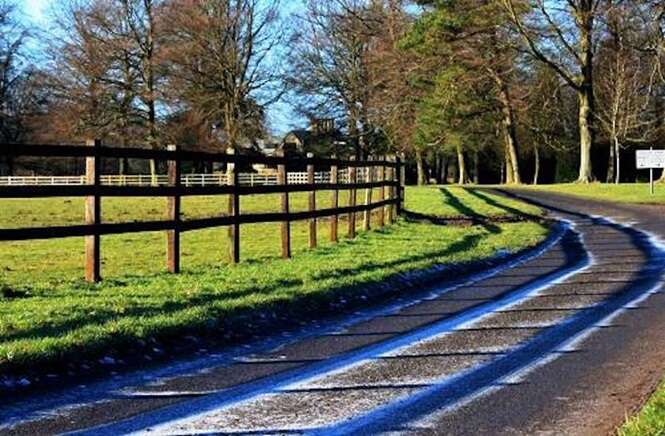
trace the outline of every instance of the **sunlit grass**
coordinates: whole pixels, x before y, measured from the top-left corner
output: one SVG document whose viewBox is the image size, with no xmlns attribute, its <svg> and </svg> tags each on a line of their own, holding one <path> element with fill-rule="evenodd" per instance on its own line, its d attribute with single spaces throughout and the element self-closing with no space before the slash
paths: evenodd
<svg viewBox="0 0 665 436">
<path fill-rule="evenodd" d="M 661 204 L 665 203 L 665 185 L 659 183 L 655 185 L 655 194 L 651 196 L 649 185 L 644 183 L 622 184 L 615 184 L 594 183 L 590 184 L 562 184 L 531 186 L 525 186 L 520 188 L 540 190 L 542 191 L 568 194 L 584 198 L 617 202 L 626 203 Z"/>
<path fill-rule="evenodd" d="M 393 226 L 360 234 L 358 238 L 334 245 L 328 242 L 328 223 L 322 220 L 319 225 L 320 249 L 307 250 L 306 223 L 295 223 L 293 233 L 294 259 L 287 261 L 279 258 L 279 223 L 242 226 L 241 264 L 233 266 L 227 263 L 228 242 L 226 228 L 210 229 L 183 234 L 183 274 L 171 275 L 164 272 L 165 238 L 163 233 L 106 236 L 102 238 L 103 270 L 104 282 L 89 286 L 81 280 L 83 248 L 82 237 L 58 240 L 0 243 L 0 370 L 18 370 L 58 360 L 93 356 L 150 338 L 163 338 L 188 332 L 213 332 L 242 315 L 251 317 L 252 313 L 286 307 L 306 313 L 316 313 L 327 307 L 334 298 L 355 293 L 367 286 L 408 271 L 427 268 L 437 264 L 468 262 L 491 256 L 502 250 L 515 251 L 536 244 L 547 235 L 546 225 L 533 222 L 499 224 L 490 226 L 443 226 L 402 220 Z M 510 215 L 523 206 L 513 201 L 504 209 L 503 198 L 452 188 L 444 193 L 437 188 L 407 189 L 407 207 L 424 214 L 439 212 L 462 214 L 466 212 Z M 0 225 L 5 226 L 68 224 L 80 219 L 79 200 L 51 199 L 38 201 L 4 202 L 0 205 Z M 126 220 L 125 211 L 134 219 L 153 219 L 163 213 L 161 199 L 105 201 L 106 220 Z M 185 206 L 188 216 L 211 216 L 225 209 L 226 199 L 222 197 L 191 198 Z M 277 207 L 277 198 L 249 198 L 244 200 L 243 211 L 254 211 Z M 296 207 L 305 207 L 305 195 L 293 196 Z M 340 224 L 340 235 L 345 234 L 346 222 Z"/>
<path fill-rule="evenodd" d="M 629 419 L 618 431 L 619 436 L 660 436 L 665 435 L 665 383 L 663 383 L 638 415 Z"/>
</svg>

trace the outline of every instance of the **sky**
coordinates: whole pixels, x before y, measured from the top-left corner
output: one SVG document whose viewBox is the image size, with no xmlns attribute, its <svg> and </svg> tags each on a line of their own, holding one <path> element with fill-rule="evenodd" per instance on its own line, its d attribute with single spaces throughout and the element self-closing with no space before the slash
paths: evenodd
<svg viewBox="0 0 665 436">
<path fill-rule="evenodd" d="M 278 102 L 269 108 L 269 119 L 270 127 L 277 136 L 282 135 L 294 128 L 301 127 L 305 127 L 304 122 L 301 118 L 294 114 L 293 109 L 286 104 Z M 51 4 L 55 4 L 58 0 L 18 0 L 18 4 L 20 5 L 27 20 L 31 21 L 41 27 L 48 25 L 47 12 Z M 302 7 L 302 0 L 282 0 L 282 4 L 283 14 L 288 14 L 296 12 Z"/>
<path fill-rule="evenodd" d="M 48 5 L 51 0 L 24 0 L 18 3 L 22 3 L 23 11 L 30 19 L 36 22 L 43 22 L 46 9 Z"/>
</svg>

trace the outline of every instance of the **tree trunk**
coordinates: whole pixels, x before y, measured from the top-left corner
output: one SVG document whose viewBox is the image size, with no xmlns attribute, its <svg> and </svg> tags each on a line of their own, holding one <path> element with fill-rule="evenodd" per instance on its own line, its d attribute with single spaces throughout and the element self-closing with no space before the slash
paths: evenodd
<svg viewBox="0 0 665 436">
<path fill-rule="evenodd" d="M 618 184 L 620 183 L 621 171 L 620 162 L 621 164 L 620 155 L 620 149 L 621 151 L 620 144 L 617 137 L 616 139 L 615 137 L 615 143 L 614 141 L 616 163 L 615 170 L 615 183 Z"/>
<path fill-rule="evenodd" d="M 477 185 L 479 184 L 479 153 L 476 151 L 474 151 L 473 158 L 473 183 Z"/>
<path fill-rule="evenodd" d="M 615 181 L 615 164 L 616 160 L 615 151 L 615 146 L 616 138 L 610 145 L 609 150 L 608 170 L 607 172 L 606 183 L 611 183 Z"/>
<path fill-rule="evenodd" d="M 424 167 L 422 152 L 420 149 L 416 149 L 416 153 L 417 175 L 417 183 L 419 186 L 423 186 L 427 184 L 426 175 Z"/>
<path fill-rule="evenodd" d="M 122 176 L 126 174 L 127 169 L 128 159 L 126 158 L 120 158 L 119 161 L 118 174 Z M 122 138 L 121 143 L 123 148 L 126 147 L 127 143 L 128 143 L 127 138 L 127 131 L 126 124 L 127 123 L 123 122 L 122 134 Z"/>
<path fill-rule="evenodd" d="M 458 184 L 463 185 L 468 184 L 468 174 L 466 168 L 465 157 L 462 148 L 459 146 L 457 146 L 458 173 Z"/>
<path fill-rule="evenodd" d="M 594 179 L 591 158 L 591 151 L 594 140 L 593 120 L 595 115 L 595 108 L 593 90 L 593 46 L 592 42 L 593 22 L 593 14 L 589 13 L 582 14 L 578 18 L 581 24 L 578 25 L 580 32 L 580 47 L 581 51 L 580 60 L 581 74 L 582 82 L 577 90 L 579 105 L 580 154 L 580 165 L 577 183 L 591 183 Z"/>
<path fill-rule="evenodd" d="M 514 184 L 514 171 L 513 171 L 511 158 L 507 146 L 507 139 L 504 145 L 504 163 L 505 161 L 504 169 L 505 173 L 504 178 L 506 184 Z"/>
<path fill-rule="evenodd" d="M 15 171 L 15 165 L 14 156 L 7 155 L 6 159 L 6 163 L 8 174 L 8 176 L 13 176 Z"/>
<path fill-rule="evenodd" d="M 495 73 L 495 79 L 499 87 L 499 99 L 502 109 L 502 125 L 504 133 L 507 157 L 510 164 L 507 168 L 510 172 L 510 183 L 520 184 L 521 182 L 517 149 L 518 145 L 515 123 L 515 119 L 510 96 L 506 85 L 499 75 Z"/>
<path fill-rule="evenodd" d="M 148 118 L 149 138 L 150 148 L 157 149 L 156 89 L 154 64 L 155 36 L 155 28 L 154 23 L 155 17 L 153 13 L 153 5 L 152 0 L 144 2 L 145 11 L 148 23 L 143 58 L 145 71 L 144 76 L 146 81 L 145 88 L 147 95 Z M 157 185 L 157 164 L 155 160 L 151 160 L 150 165 L 152 185 Z"/>
<path fill-rule="evenodd" d="M 505 160 L 501 160 L 500 173 L 500 179 L 499 183 L 502 184 L 504 184 L 506 179 L 505 178 L 505 172 L 506 174 L 505 168 L 505 164 L 506 166 Z"/>
<path fill-rule="evenodd" d="M 538 146 L 534 147 L 534 170 L 533 185 L 538 185 L 539 183 L 540 167 L 540 154 Z"/>
<path fill-rule="evenodd" d="M 442 156 L 441 159 L 440 171 L 439 176 L 439 180 L 441 184 L 447 184 L 448 182 L 448 159 L 444 156 Z"/>
<path fill-rule="evenodd" d="M 586 88 L 578 93 L 579 105 L 579 119 L 580 141 L 580 161 L 579 176 L 576 183 L 591 183 L 594 179 L 592 169 L 591 154 L 591 150 L 593 142 L 593 131 L 592 126 L 593 108 L 592 110 L 593 100 L 592 91 Z"/>
<path fill-rule="evenodd" d="M 358 160 L 362 160 L 362 147 L 360 141 L 358 127 L 357 116 L 354 111 L 355 110 L 350 110 L 347 114 L 347 119 L 349 136 L 351 140 L 354 147 L 356 159 Z"/>
<path fill-rule="evenodd" d="M 657 141 L 660 145 L 663 134 L 663 117 L 665 117 L 665 106 L 662 101 L 663 97 L 659 93 L 654 100 L 655 114 L 655 130 Z M 664 168 L 659 179 L 658 178 L 658 183 L 665 183 L 665 170 Z"/>
<path fill-rule="evenodd" d="M 149 162 L 150 173 L 151 177 L 151 183 L 153 186 L 157 186 L 157 164 L 156 160 L 152 159 Z"/>
</svg>

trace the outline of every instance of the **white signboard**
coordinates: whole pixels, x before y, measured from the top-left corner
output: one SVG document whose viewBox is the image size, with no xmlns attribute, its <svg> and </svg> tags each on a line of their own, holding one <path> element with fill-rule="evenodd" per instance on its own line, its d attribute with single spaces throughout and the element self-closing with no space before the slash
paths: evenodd
<svg viewBox="0 0 665 436">
<path fill-rule="evenodd" d="M 637 169 L 664 168 L 665 168 L 665 150 L 637 150 L 636 157 Z"/>
</svg>

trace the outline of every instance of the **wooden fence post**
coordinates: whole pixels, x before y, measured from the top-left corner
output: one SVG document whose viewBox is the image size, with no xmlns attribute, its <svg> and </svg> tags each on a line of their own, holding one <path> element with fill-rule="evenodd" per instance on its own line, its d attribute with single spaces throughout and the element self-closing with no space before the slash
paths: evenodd
<svg viewBox="0 0 665 436">
<path fill-rule="evenodd" d="M 335 165 L 331 165 L 330 174 L 330 181 L 334 188 L 332 192 L 332 203 L 331 205 L 333 209 L 337 209 L 339 206 L 339 191 L 337 187 L 338 183 L 338 164 L 333 164 Z M 335 215 L 331 216 L 330 238 L 331 242 L 335 243 L 338 242 L 338 227 L 339 217 L 336 213 Z M 331 158 L 338 159 L 334 154 Z"/>
<path fill-rule="evenodd" d="M 371 230 L 371 221 L 372 211 L 369 207 L 372 202 L 372 198 L 373 190 L 371 187 L 365 190 L 365 194 L 364 205 L 368 208 L 364 211 L 363 220 L 363 228 L 365 232 Z M 374 167 L 372 166 L 365 167 L 366 172 L 365 177 L 365 183 L 372 183 L 373 179 L 373 173 Z M 368 159 L 370 161 L 374 160 L 372 156 L 369 156 Z"/>
<path fill-rule="evenodd" d="M 227 162 L 227 185 L 232 186 L 234 191 L 229 196 L 228 213 L 233 219 L 233 223 L 229 226 L 229 230 L 228 234 L 229 238 L 229 259 L 231 263 L 236 264 L 240 262 L 240 225 L 239 221 L 240 209 L 240 197 L 237 190 L 238 184 L 238 173 L 235 163 Z M 235 156 L 235 149 L 229 148 L 226 153 L 230 156 Z"/>
<path fill-rule="evenodd" d="M 281 234 L 282 256 L 285 260 L 291 257 L 290 222 L 288 217 L 289 211 L 289 194 L 287 189 L 288 185 L 288 175 L 286 161 L 284 158 L 283 163 L 278 165 L 278 184 L 284 187 L 284 191 L 281 195 L 281 213 L 286 215 L 286 219 L 281 224 Z M 281 151 L 276 154 L 278 157 L 285 158 L 285 153 Z"/>
<path fill-rule="evenodd" d="M 400 177 L 399 188 L 400 192 L 399 197 L 399 203 L 398 214 L 402 214 L 404 207 L 405 196 L 406 176 L 406 157 L 403 151 L 400 155 Z"/>
<path fill-rule="evenodd" d="M 317 219 L 312 217 L 309 221 L 309 248 L 313 249 L 317 247 Z M 308 162 L 307 169 L 307 183 L 313 185 L 315 184 L 315 168 L 311 161 L 314 157 L 314 153 L 307 153 Z M 316 212 L 316 190 L 314 189 L 309 192 L 308 204 L 308 208 L 310 212 Z"/>
<path fill-rule="evenodd" d="M 388 198 L 391 202 L 387 207 L 387 216 L 389 224 L 393 224 L 395 215 L 394 211 L 395 209 L 395 204 L 391 201 L 394 201 L 396 197 L 396 189 L 394 185 L 395 177 L 395 167 L 390 165 L 387 169 L 388 174 L 387 181 L 390 182 L 390 186 L 388 188 Z M 395 160 L 391 155 L 386 159 L 392 164 Z"/>
<path fill-rule="evenodd" d="M 381 207 L 378 215 L 379 221 L 379 227 L 385 227 L 385 207 Z M 378 177 L 380 183 L 384 183 L 386 177 L 385 170 L 385 166 L 383 163 L 378 169 L 379 172 Z M 379 202 L 383 202 L 385 199 L 385 186 L 381 185 L 379 192 Z M 385 160 L 385 156 L 379 158 L 383 161 Z"/>
<path fill-rule="evenodd" d="M 98 189 L 100 185 L 101 159 L 94 156 L 86 158 L 86 183 L 93 186 L 94 192 L 93 196 L 87 196 L 85 202 L 85 225 L 97 225 L 101 223 L 101 200 L 98 194 Z M 100 236 L 95 228 L 95 234 L 91 235 L 85 237 L 85 278 L 87 282 L 95 283 L 101 281 Z M 98 149 L 101 145 L 101 141 L 97 139 L 86 141 L 86 145 Z"/>
<path fill-rule="evenodd" d="M 181 195 L 177 192 L 175 195 L 167 199 L 167 219 L 174 223 L 174 229 L 167 231 L 167 268 L 170 273 L 180 273 L 180 225 Z M 180 161 L 177 157 L 172 160 L 168 161 L 168 180 L 169 186 L 173 187 L 177 190 L 181 187 L 181 165 Z M 176 145 L 168 145 L 167 150 L 174 152 L 178 151 Z"/>
<path fill-rule="evenodd" d="M 396 179 L 397 183 L 396 192 L 397 203 L 396 208 L 396 215 L 395 219 L 397 219 L 397 216 L 401 215 L 402 209 L 402 195 L 403 197 L 402 186 L 404 173 L 403 172 L 404 170 L 402 160 L 399 154 L 396 157 Z"/>
<path fill-rule="evenodd" d="M 355 238 L 356 232 L 356 214 L 353 210 L 348 217 L 348 238 L 352 239 Z M 354 166 L 350 166 L 348 169 L 349 184 L 353 184 L 357 183 L 357 168 Z M 355 207 L 357 202 L 356 190 L 357 189 L 353 188 L 349 190 L 349 207 Z M 350 158 L 351 162 L 355 161 L 355 155 Z"/>
</svg>

